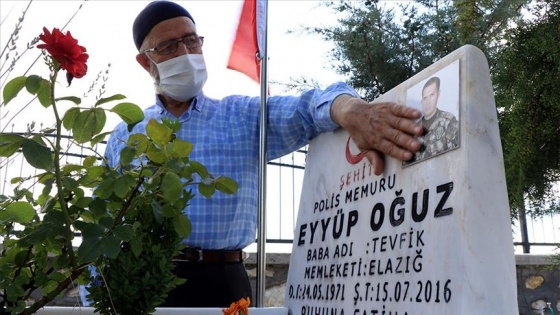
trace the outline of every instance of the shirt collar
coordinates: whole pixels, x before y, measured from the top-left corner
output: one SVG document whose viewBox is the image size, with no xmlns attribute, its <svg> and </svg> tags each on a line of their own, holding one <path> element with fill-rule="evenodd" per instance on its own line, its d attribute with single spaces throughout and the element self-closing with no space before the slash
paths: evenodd
<svg viewBox="0 0 560 315">
<path fill-rule="evenodd" d="M 206 97 L 202 91 L 192 100 L 192 101 L 188 109 L 188 110 L 184 113 L 189 112 L 194 110 L 198 112 L 201 112 L 201 108 L 203 107 L 204 101 Z M 164 106 L 158 94 L 155 95 L 156 100 L 156 104 L 160 109 L 160 114 L 164 114 L 167 111 Z"/>
</svg>

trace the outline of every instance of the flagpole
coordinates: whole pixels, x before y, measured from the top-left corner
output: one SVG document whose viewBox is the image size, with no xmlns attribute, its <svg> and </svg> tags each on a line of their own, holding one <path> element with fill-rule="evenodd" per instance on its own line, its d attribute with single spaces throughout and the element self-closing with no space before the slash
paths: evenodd
<svg viewBox="0 0 560 315">
<path fill-rule="evenodd" d="M 268 5 L 268 1 L 262 0 L 254 0 L 262 2 L 264 13 L 264 21 L 263 44 L 258 53 L 258 57 L 260 62 L 260 136 L 259 149 L 259 189 L 258 200 L 259 204 L 258 215 L 257 261 L 257 278 L 256 307 L 264 307 L 264 295 L 266 288 L 265 282 L 266 258 L 266 251 L 265 247 L 266 243 L 266 171 L 268 159 L 267 158 L 267 119 L 268 115 L 267 110 L 268 85 L 267 74 L 267 62 L 268 58 L 267 49 Z"/>
</svg>

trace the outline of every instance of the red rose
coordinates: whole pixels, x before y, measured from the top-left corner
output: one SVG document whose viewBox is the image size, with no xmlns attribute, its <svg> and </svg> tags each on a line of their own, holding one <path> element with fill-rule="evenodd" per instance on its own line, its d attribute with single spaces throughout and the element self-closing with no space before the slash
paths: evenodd
<svg viewBox="0 0 560 315">
<path fill-rule="evenodd" d="M 46 49 L 51 56 L 59 63 L 61 68 L 67 71 L 67 76 L 69 84 L 73 77 L 80 78 L 86 74 L 87 70 L 86 62 L 89 56 L 85 53 L 86 51 L 85 47 L 78 45 L 78 41 L 74 39 L 69 31 L 64 35 L 58 28 L 54 28 L 52 34 L 44 27 L 43 30 L 45 32 L 38 37 L 46 44 L 40 44 L 36 46 L 42 49 Z"/>
</svg>

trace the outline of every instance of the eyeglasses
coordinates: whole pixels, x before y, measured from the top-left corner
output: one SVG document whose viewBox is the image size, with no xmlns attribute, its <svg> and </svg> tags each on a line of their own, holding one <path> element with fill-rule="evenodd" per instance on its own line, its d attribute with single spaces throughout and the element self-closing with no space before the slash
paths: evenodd
<svg viewBox="0 0 560 315">
<path fill-rule="evenodd" d="M 183 37 L 170 40 L 158 44 L 153 48 L 147 49 L 142 52 L 155 52 L 160 55 L 166 55 L 174 53 L 177 51 L 179 42 L 182 42 L 189 50 L 198 48 L 202 47 L 204 38 L 205 37 L 192 34 L 190 34 Z"/>
</svg>

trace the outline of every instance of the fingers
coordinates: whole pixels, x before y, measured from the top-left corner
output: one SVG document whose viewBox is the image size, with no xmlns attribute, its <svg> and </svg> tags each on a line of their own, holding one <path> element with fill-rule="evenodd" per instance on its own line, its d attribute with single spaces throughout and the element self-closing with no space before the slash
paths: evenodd
<svg viewBox="0 0 560 315">
<path fill-rule="evenodd" d="M 383 173 L 384 167 L 384 159 L 382 154 L 377 151 L 373 150 L 370 150 L 365 152 L 366 157 L 373 166 L 374 174 L 379 176 Z"/>
<path fill-rule="evenodd" d="M 402 132 L 403 129 L 399 127 L 385 130 L 385 139 L 381 139 L 381 141 L 388 140 L 380 144 L 381 147 L 385 146 L 385 148 L 381 150 L 393 157 L 401 159 L 406 158 L 403 154 L 404 152 L 400 152 L 399 148 L 409 151 L 415 152 L 419 150 L 421 146 L 420 142 L 414 137 L 419 136 L 422 134 L 423 127 L 415 123 L 410 129 L 411 131 Z M 396 144 L 398 147 L 393 146 Z"/>
<path fill-rule="evenodd" d="M 394 158 L 401 160 L 411 158 L 413 153 L 420 149 L 421 144 L 415 137 L 422 135 L 423 127 L 413 119 L 396 116 L 391 110 L 384 110 L 380 108 L 367 113 L 371 118 L 366 121 L 368 125 L 361 128 L 356 128 L 353 133 L 354 139 L 359 148 L 363 150 L 368 150 L 375 149 Z M 413 110 L 411 115 L 415 117 Z"/>
<path fill-rule="evenodd" d="M 415 121 L 421 117 L 421 113 L 417 110 L 413 108 L 393 103 L 389 103 L 389 108 L 392 115 L 386 118 L 389 119 L 389 124 L 394 128 L 412 135 L 418 136 L 422 135 L 423 129 L 422 125 Z"/>
<path fill-rule="evenodd" d="M 423 126 L 414 120 L 410 119 L 406 119 L 402 117 L 394 117 L 394 119 L 391 125 L 394 129 L 406 132 L 406 133 L 411 135 L 418 136 L 422 135 L 423 131 Z"/>
<path fill-rule="evenodd" d="M 421 117 L 421 113 L 416 109 L 394 103 L 385 103 L 389 105 L 391 110 L 395 116 L 405 117 L 411 119 L 417 119 Z"/>
<path fill-rule="evenodd" d="M 413 152 L 415 152 L 420 149 L 421 145 L 418 141 L 413 138 L 406 136 L 408 138 L 413 139 L 407 142 L 408 146 L 397 144 L 398 142 L 391 141 L 384 139 L 381 140 L 379 144 L 380 151 L 389 156 L 399 160 L 404 161 L 410 160 L 413 156 Z"/>
<path fill-rule="evenodd" d="M 406 161 L 411 159 L 416 151 L 420 149 L 421 143 L 415 138 L 422 135 L 424 128 L 416 121 L 421 117 L 421 113 L 416 109 L 393 103 L 378 103 L 369 105 L 361 108 L 369 107 L 367 109 L 354 116 L 355 125 L 349 129 L 351 135 L 357 145 L 365 154 L 374 167 L 375 174 L 378 175 L 382 173 L 385 166 L 383 155 L 385 154 L 391 157 L 402 161 Z"/>
<path fill-rule="evenodd" d="M 416 109 L 393 103 L 385 103 L 390 112 L 381 117 L 387 124 L 376 131 L 382 134 L 379 145 L 382 152 L 400 160 L 411 158 L 413 153 L 420 149 L 421 143 L 415 138 L 422 135 L 424 127 L 416 121 L 421 117 L 421 113 Z"/>
<path fill-rule="evenodd" d="M 410 160 L 413 156 L 415 152 L 421 148 L 421 143 L 415 138 L 422 135 L 424 129 L 422 125 L 417 122 L 421 115 L 418 110 L 391 102 L 381 103 L 359 103 L 362 100 L 356 99 L 355 106 L 345 106 L 346 111 L 341 111 L 340 121 L 343 127 L 348 130 L 352 138 L 360 150 L 365 153 L 367 158 L 373 166 L 376 175 L 381 175 L 385 166 L 384 159 L 385 154 L 393 158 L 403 161 Z"/>
</svg>

